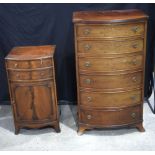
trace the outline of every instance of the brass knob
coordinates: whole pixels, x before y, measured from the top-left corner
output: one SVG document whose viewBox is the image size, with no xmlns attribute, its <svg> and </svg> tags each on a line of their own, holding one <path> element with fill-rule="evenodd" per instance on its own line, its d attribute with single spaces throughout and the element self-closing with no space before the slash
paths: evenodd
<svg viewBox="0 0 155 155">
<path fill-rule="evenodd" d="M 137 44 L 133 44 L 132 47 L 136 49 L 138 46 Z"/>
<path fill-rule="evenodd" d="M 135 82 L 137 82 L 137 78 L 136 77 L 132 77 L 132 81 Z"/>
<path fill-rule="evenodd" d="M 90 67 L 91 65 L 91 63 L 89 62 L 85 62 L 85 67 Z"/>
<path fill-rule="evenodd" d="M 91 79 L 85 79 L 85 83 L 88 84 L 92 83 L 91 82 Z"/>
<path fill-rule="evenodd" d="M 135 26 L 130 29 L 135 33 L 139 30 L 139 27 L 137 26 Z"/>
<path fill-rule="evenodd" d="M 91 49 L 91 46 L 88 44 L 87 43 L 84 47 L 85 50 L 87 50 Z"/>
<path fill-rule="evenodd" d="M 86 35 L 90 34 L 90 29 L 86 28 L 84 31 L 85 36 Z"/>
<path fill-rule="evenodd" d="M 12 104 L 16 103 L 14 102 L 16 101 L 12 100 Z"/>
<path fill-rule="evenodd" d="M 92 101 L 92 97 L 87 97 L 88 102 L 91 102 Z"/>
<path fill-rule="evenodd" d="M 131 99 L 131 100 L 135 101 L 137 97 L 135 96 L 137 95 L 134 95 L 130 97 Z"/>
<path fill-rule="evenodd" d="M 132 112 L 134 113 L 131 113 L 131 117 L 134 118 L 136 117 L 136 113 Z"/>
<path fill-rule="evenodd" d="M 93 117 L 91 115 L 87 115 L 87 119 L 91 120 L 90 119 Z"/>
<path fill-rule="evenodd" d="M 18 65 L 17 62 L 16 64 L 14 64 L 15 69 Z"/>
</svg>

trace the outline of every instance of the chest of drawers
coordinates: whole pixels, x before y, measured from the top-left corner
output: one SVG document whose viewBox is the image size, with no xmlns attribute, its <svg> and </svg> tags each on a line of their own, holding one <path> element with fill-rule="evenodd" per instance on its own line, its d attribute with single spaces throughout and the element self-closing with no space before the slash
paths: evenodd
<svg viewBox="0 0 155 155">
<path fill-rule="evenodd" d="M 11 103 L 13 112 L 15 128 L 15 134 L 18 134 L 20 129 L 25 127 L 32 128 L 38 128 L 46 126 L 53 126 L 57 132 L 60 132 L 59 123 L 58 109 L 57 102 L 56 85 L 55 81 L 54 62 L 53 58 L 55 46 L 46 45 L 48 46 L 35 46 L 17 47 L 13 48 L 6 58 L 5 57 L 6 63 L 6 69 L 7 71 Z"/>
<path fill-rule="evenodd" d="M 78 133 L 81 134 L 87 129 L 98 128 L 107 128 L 126 127 L 131 126 L 135 127 L 141 131 L 145 131 L 142 124 L 143 118 L 144 80 L 145 64 L 146 43 L 147 19 L 149 17 L 139 10 L 115 10 L 111 11 L 88 11 L 74 12 L 73 18 L 75 34 L 76 62 L 77 88 L 78 98 Z"/>
</svg>

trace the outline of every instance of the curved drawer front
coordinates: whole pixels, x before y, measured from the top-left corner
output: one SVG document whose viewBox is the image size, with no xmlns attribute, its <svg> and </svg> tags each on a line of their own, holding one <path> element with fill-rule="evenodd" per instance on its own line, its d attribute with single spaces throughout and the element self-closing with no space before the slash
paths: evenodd
<svg viewBox="0 0 155 155">
<path fill-rule="evenodd" d="M 80 104 L 84 106 L 99 108 L 110 108 L 123 107 L 130 106 L 138 104 L 141 104 L 142 100 L 142 91 L 140 90 L 132 90 L 134 91 L 120 92 L 111 93 L 101 92 L 89 92 L 81 91 L 80 94 Z"/>
<path fill-rule="evenodd" d="M 115 41 L 99 41 L 83 40 L 78 41 L 77 48 L 77 52 L 79 53 L 83 53 L 87 55 L 102 56 L 104 56 L 106 54 L 118 54 L 129 53 L 133 53 L 138 52 L 143 50 L 143 39 L 136 39 L 138 40 L 133 40 Z"/>
<path fill-rule="evenodd" d="M 14 71 L 10 70 L 8 71 L 9 77 L 9 79 L 14 81 L 25 80 L 35 80 L 46 79 L 52 77 L 53 75 L 52 69 L 43 69 L 45 70 L 33 71 Z"/>
<path fill-rule="evenodd" d="M 136 72 L 134 73 L 127 74 L 109 75 L 97 75 L 99 76 L 91 75 L 80 75 L 79 78 L 79 84 L 81 88 L 85 88 L 102 89 L 118 89 L 122 88 L 125 89 L 132 88 L 141 87 L 142 83 L 142 72 Z"/>
<path fill-rule="evenodd" d="M 106 127 L 112 126 L 125 125 L 135 123 L 139 121 L 141 121 L 141 106 L 137 106 L 137 107 L 124 108 L 124 109 L 113 111 L 115 110 L 102 111 L 104 110 L 88 110 L 80 109 L 80 122 L 92 125 L 97 125 L 101 126 L 102 125 Z"/>
<path fill-rule="evenodd" d="M 82 72 L 114 72 L 118 71 L 133 70 L 139 69 L 143 68 L 143 55 L 136 55 L 128 57 L 110 58 L 104 58 L 98 57 L 100 58 L 94 58 L 88 57 L 90 58 L 84 58 L 84 57 L 79 59 L 79 70 Z"/>
<path fill-rule="evenodd" d="M 77 36 L 80 37 L 100 37 L 104 38 L 121 37 L 134 37 L 138 35 L 144 35 L 144 23 L 132 23 L 128 24 L 110 24 L 96 25 L 98 24 L 93 25 L 89 24 L 85 25 L 78 25 L 77 28 Z"/>
<path fill-rule="evenodd" d="M 20 59 L 20 61 L 14 60 L 7 60 L 6 62 L 7 68 L 14 69 L 31 69 L 40 68 L 53 66 L 53 62 L 52 58 L 48 58 L 44 59 L 30 60 L 25 60 L 21 61 Z"/>
</svg>

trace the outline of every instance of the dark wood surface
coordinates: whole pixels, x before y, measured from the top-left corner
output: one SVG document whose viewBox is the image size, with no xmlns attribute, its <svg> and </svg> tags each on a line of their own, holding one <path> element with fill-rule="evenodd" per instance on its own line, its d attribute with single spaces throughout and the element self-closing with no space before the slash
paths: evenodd
<svg viewBox="0 0 155 155">
<path fill-rule="evenodd" d="M 57 101 L 56 86 L 55 81 L 54 62 L 53 58 L 55 46 L 48 45 L 50 46 L 35 46 L 17 47 L 13 48 L 7 57 L 5 58 L 6 62 L 6 67 L 7 71 L 10 94 L 11 103 L 13 112 L 15 128 L 15 134 L 18 134 L 20 129 L 26 127 L 33 128 L 37 128 L 47 126 L 53 126 L 57 132 L 60 132 L 59 123 L 59 119 Z"/>
<path fill-rule="evenodd" d="M 91 23 L 95 22 L 102 23 L 110 22 L 133 21 L 143 19 L 149 18 L 148 17 L 146 14 L 139 10 L 133 9 L 129 10 L 115 10 L 99 11 L 82 11 L 74 12 L 73 17 L 73 22 L 80 23 L 87 23 L 91 22 Z"/>
<path fill-rule="evenodd" d="M 143 133 L 144 129 L 142 124 L 143 118 L 144 85 L 145 60 L 146 48 L 147 20 L 147 15 L 138 10 L 121 10 L 115 11 L 75 12 L 73 17 L 75 33 L 76 64 L 77 85 L 78 99 L 78 133 L 81 134 L 87 129 L 98 128 L 128 127 L 129 126 L 135 127 Z"/>
</svg>

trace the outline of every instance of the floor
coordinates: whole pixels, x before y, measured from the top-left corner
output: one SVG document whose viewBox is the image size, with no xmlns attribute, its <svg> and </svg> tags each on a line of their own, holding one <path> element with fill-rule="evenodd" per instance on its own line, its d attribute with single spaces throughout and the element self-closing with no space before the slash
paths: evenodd
<svg viewBox="0 0 155 155">
<path fill-rule="evenodd" d="M 52 128 L 38 129 L 34 129 L 30 130 L 24 129 L 21 130 L 19 135 L 14 135 L 14 127 L 13 123 L 11 110 L 10 106 L 0 106 L 0 150 L 43 150 L 66 151 L 83 151 L 87 150 L 89 151 L 116 150 L 114 151 L 121 150 L 155 150 L 155 115 L 151 111 L 147 103 L 144 103 L 144 125 L 146 132 L 142 133 L 138 132 L 137 129 L 126 129 L 104 130 L 106 129 L 100 130 L 93 130 L 85 132 L 82 136 L 78 136 L 76 130 L 77 130 L 76 123 L 76 106 L 61 105 L 61 124 L 60 122 L 61 129 L 61 133 L 56 133 Z M 149 100 L 153 103 L 153 97 Z"/>
</svg>

